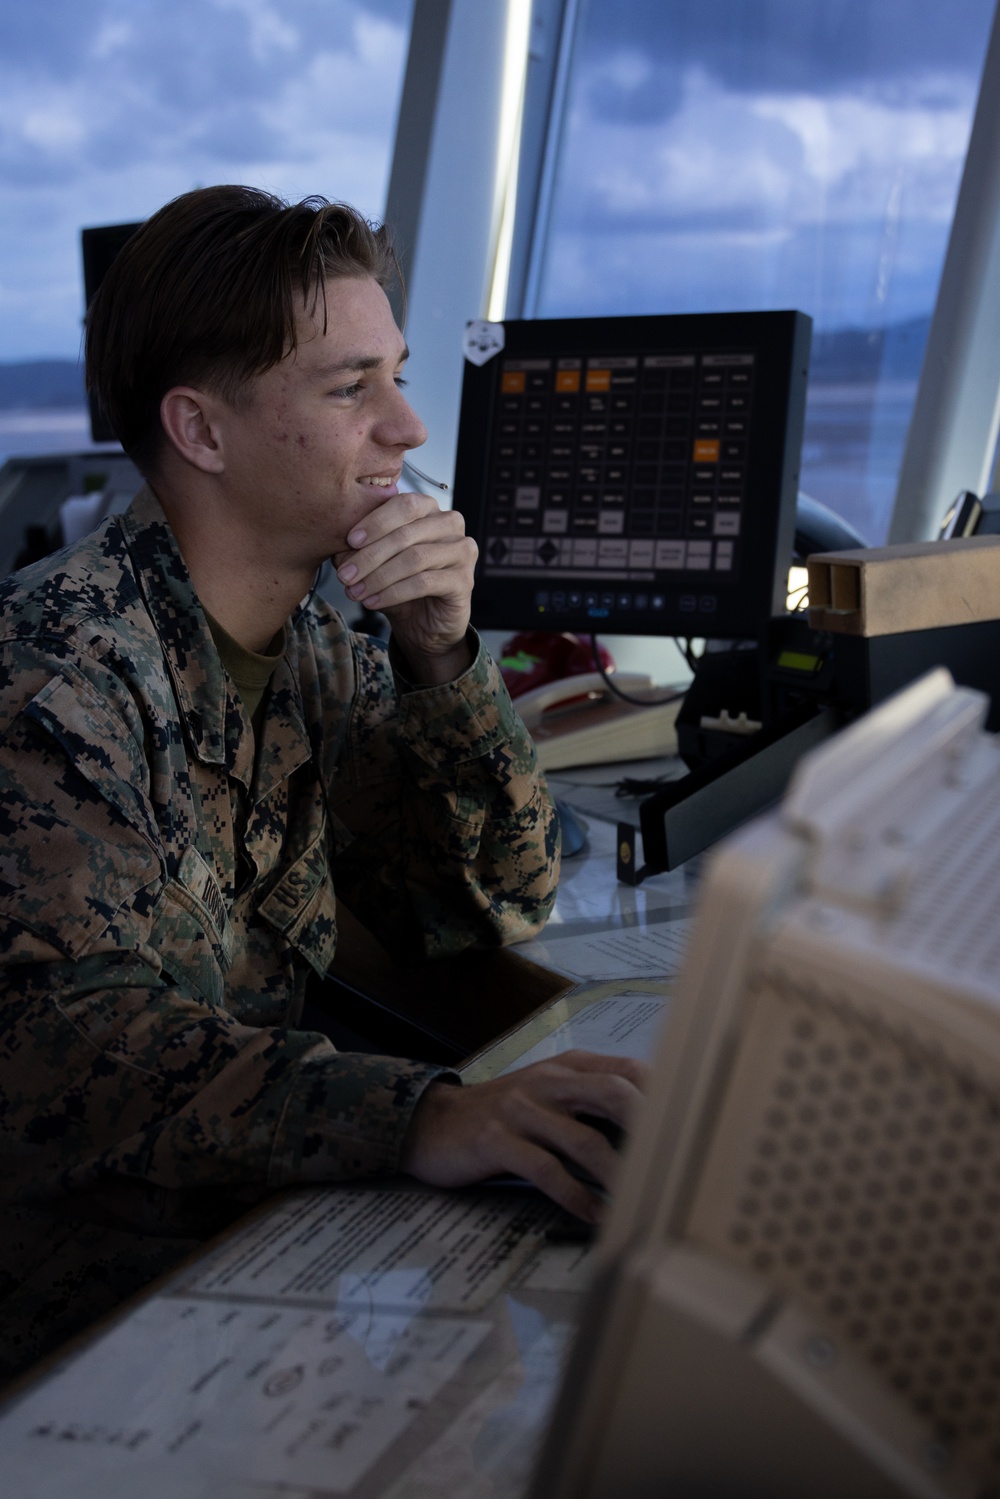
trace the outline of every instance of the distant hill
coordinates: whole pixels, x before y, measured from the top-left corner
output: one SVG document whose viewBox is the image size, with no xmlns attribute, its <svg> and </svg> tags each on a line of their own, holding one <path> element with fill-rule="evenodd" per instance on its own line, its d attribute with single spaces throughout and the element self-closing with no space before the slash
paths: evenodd
<svg viewBox="0 0 1000 1499">
<path fill-rule="evenodd" d="M 811 373 L 813 380 L 836 383 L 870 382 L 880 375 L 892 379 L 916 379 L 919 374 L 931 318 L 923 317 L 888 326 L 885 330 L 847 328 L 815 333 L 812 342 Z M 53 359 L 14 363 L 0 363 L 0 410 L 81 408 L 86 404 L 83 367 L 75 361 Z"/>
<path fill-rule="evenodd" d="M 51 359 L 24 362 L 0 363 L 0 410 L 33 410 L 79 408 L 87 404 L 82 365 L 72 360 Z"/>
<path fill-rule="evenodd" d="M 813 334 L 810 374 L 813 380 L 830 383 L 871 381 L 880 376 L 889 379 L 916 379 L 919 375 L 930 325 L 930 317 L 926 316 L 891 325 L 883 330 L 847 328 Z"/>
</svg>

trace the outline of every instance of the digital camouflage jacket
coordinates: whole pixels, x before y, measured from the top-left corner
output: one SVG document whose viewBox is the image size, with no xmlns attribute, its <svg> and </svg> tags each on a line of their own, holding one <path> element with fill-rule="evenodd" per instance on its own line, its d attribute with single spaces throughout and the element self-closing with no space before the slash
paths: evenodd
<svg viewBox="0 0 1000 1499">
<path fill-rule="evenodd" d="M 289 623 L 287 650 L 272 679 L 259 748 L 238 694 L 226 676 L 173 536 L 149 490 L 89 538 L 0 584 L 0 1151 L 0 1200 L 31 1225 L 24 1252 L 38 1253 L 39 1222 L 79 1218 L 153 1235 L 191 1233 L 207 1194 L 392 1171 L 413 1108 L 434 1067 L 336 1050 L 325 1037 L 296 1030 L 307 974 L 326 972 L 336 945 L 336 888 L 348 906 L 397 956 L 436 955 L 523 938 L 543 924 L 554 896 L 558 855 L 551 803 L 496 667 L 482 650 L 459 682 L 414 690 L 396 673 L 382 644 L 356 634 L 322 601 L 303 606 Z M 10 1269 L 0 1253 L 0 1299 Z"/>
</svg>

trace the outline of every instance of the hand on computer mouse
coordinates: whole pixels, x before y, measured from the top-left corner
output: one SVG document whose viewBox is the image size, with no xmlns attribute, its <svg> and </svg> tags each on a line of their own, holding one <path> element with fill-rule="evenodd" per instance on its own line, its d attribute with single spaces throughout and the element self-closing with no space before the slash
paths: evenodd
<svg viewBox="0 0 1000 1499">
<path fill-rule="evenodd" d="M 431 1083 L 418 1103 L 402 1148 L 401 1168 L 434 1186 L 463 1186 L 500 1174 L 514 1174 L 537 1186 L 557 1203 L 588 1223 L 600 1221 L 604 1195 L 611 1190 L 619 1163 L 618 1152 L 601 1131 L 587 1120 L 627 1129 L 636 1113 L 648 1073 L 646 1065 L 633 1059 L 609 1057 L 577 1050 L 531 1065 L 487 1082 L 461 1087 L 443 1081 Z"/>
</svg>

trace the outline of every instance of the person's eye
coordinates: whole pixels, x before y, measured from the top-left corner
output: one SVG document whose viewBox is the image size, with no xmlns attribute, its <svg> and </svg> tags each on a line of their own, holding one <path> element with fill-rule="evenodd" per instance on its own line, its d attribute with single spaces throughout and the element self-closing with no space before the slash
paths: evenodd
<svg viewBox="0 0 1000 1499">
<path fill-rule="evenodd" d="M 362 387 L 359 381 L 346 386 L 335 389 L 331 393 L 334 397 L 339 398 L 351 399 L 357 396 L 361 391 Z"/>
<path fill-rule="evenodd" d="M 394 377 L 396 387 L 399 389 L 404 389 L 408 386 L 409 382 L 406 378 L 401 375 L 398 375 Z"/>
</svg>

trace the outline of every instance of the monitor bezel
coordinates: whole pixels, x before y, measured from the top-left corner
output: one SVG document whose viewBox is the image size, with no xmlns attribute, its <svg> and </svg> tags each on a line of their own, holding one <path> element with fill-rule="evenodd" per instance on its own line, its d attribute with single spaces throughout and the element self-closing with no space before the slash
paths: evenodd
<svg viewBox="0 0 1000 1499">
<path fill-rule="evenodd" d="M 600 633 L 755 639 L 768 619 L 784 611 L 788 568 L 791 564 L 808 373 L 811 319 L 797 310 L 504 321 L 502 350 L 481 364 L 465 361 L 453 502 L 480 548 L 473 599 L 473 622 L 481 628 L 505 630 L 545 629 Z M 716 574 L 661 574 L 644 591 L 661 595 L 656 608 L 618 607 L 622 588 L 603 586 L 604 599 L 575 609 L 552 601 L 553 592 L 564 592 L 557 574 L 525 577 L 492 575 L 486 569 L 486 507 L 501 372 L 505 359 L 689 353 L 750 352 L 755 358 L 753 409 L 746 462 L 743 552 L 738 582 L 726 583 Z M 594 573 L 594 587 L 601 587 L 600 573 Z M 617 596 L 609 608 L 608 592 Z"/>
</svg>

